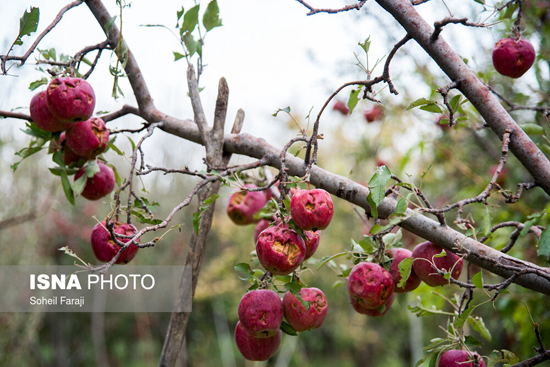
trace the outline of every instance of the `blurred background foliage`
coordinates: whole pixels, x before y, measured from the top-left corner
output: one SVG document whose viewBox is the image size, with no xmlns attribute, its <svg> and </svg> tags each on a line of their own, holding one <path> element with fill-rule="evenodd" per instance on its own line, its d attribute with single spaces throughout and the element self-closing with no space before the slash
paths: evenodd
<svg viewBox="0 0 550 367">
<path fill-rule="evenodd" d="M 253 226 L 239 227 L 233 225 L 225 214 L 228 194 L 216 202 L 216 213 L 200 278 L 180 365 L 195 366 L 380 366 L 397 367 L 412 366 L 424 355 L 422 349 L 435 337 L 444 338 L 447 319 L 444 315 L 417 317 L 406 308 L 419 303 L 450 311 L 449 305 L 433 291 L 450 298 L 463 292 L 455 286 L 434 289 L 424 285 L 409 294 L 399 294 L 389 313 L 379 319 L 356 314 L 349 303 L 345 283 L 340 282 L 335 269 L 352 266 L 344 258 L 316 272 L 315 260 L 349 249 L 351 239 L 360 240 L 366 230 L 351 204 L 335 199 L 335 216 L 329 228 L 322 233 L 319 249 L 302 274 L 304 283 L 324 290 L 329 302 L 329 315 L 321 328 L 292 337 L 286 335 L 276 355 L 264 364 L 244 361 L 233 342 L 233 330 L 238 319 L 237 305 L 248 286 L 233 268 L 237 263 L 249 261 L 254 265 Z M 415 109 L 407 111 L 408 104 L 419 97 L 418 90 L 426 90 L 425 98 L 441 102 L 441 97 L 434 91 L 448 82 L 431 60 L 416 55 L 408 46 L 398 52 L 394 63 L 406 64 L 414 73 L 392 75 L 401 96 L 394 98 L 384 89 L 378 97 L 383 102 L 384 116 L 370 124 L 364 120 L 363 111 L 373 108 L 373 102 L 361 101 L 350 117 L 329 109 L 323 119 L 332 120 L 323 131 L 327 139 L 320 144 L 319 166 L 365 184 L 380 164 L 386 164 L 394 174 L 420 187 L 436 208 L 459 200 L 476 196 L 489 183 L 491 167 L 500 159 L 500 142 L 469 103 L 462 104 L 459 115 L 468 117 L 453 128 L 438 124 L 441 115 Z M 106 357 L 110 366 L 151 366 L 157 364 L 170 314 L 108 313 L 104 314 L 4 313 L 0 315 L 0 366 L 93 366 Z M 79 198 L 75 207 L 68 205 L 56 178 L 43 169 L 51 156 L 40 154 L 27 160 L 12 174 L 13 153 L 21 148 L 16 141 L 5 139 L 0 142 L 1 220 L 29 214 L 31 220 L 21 220 L 0 230 L 2 249 L 0 264 L 72 264 L 73 259 L 57 250 L 68 245 L 85 260 L 95 263 L 88 239 L 92 226 L 110 210 L 109 202 L 86 202 Z M 543 339 L 550 346 L 550 310 L 547 297 L 512 285 L 509 294 L 501 294 L 494 303 L 486 303 L 475 310 L 475 315 L 482 317 L 492 336 L 490 342 L 467 326 L 467 332 L 484 343 L 476 350 L 485 357 L 495 349 L 509 349 L 523 360 L 534 355 L 532 348 L 537 344 L 530 315 L 539 324 Z M 524 7 L 524 36 L 532 41 L 537 51 L 534 73 L 527 74 L 528 84 L 497 75 L 489 61 L 489 49 L 480 50 L 486 57 L 467 61 L 482 79 L 516 104 L 549 106 L 550 72 L 550 5 L 548 1 L 526 0 Z M 540 189 L 532 189 L 516 205 L 505 204 L 497 194 L 491 195 L 488 206 L 467 206 L 464 217 L 469 214 L 481 231 L 483 217 L 488 210 L 494 224 L 506 221 L 526 222 L 530 214 L 548 211 L 549 197 Z M 154 248 L 141 250 L 133 263 L 138 264 L 183 264 L 192 226 L 193 204 L 177 215 L 173 224 L 183 223 L 182 231 L 173 230 Z M 160 204 L 156 217 L 162 218 L 194 184 L 191 178 L 159 175 L 146 181 L 144 195 Z M 544 132 L 531 137 L 546 153 L 550 152 L 548 119 L 541 113 L 520 110 L 511 113 L 519 124 L 538 124 Z M 518 241 L 509 254 L 547 267 L 547 259 L 537 257 L 535 236 L 529 234 Z M 529 174 L 513 156 L 509 156 L 502 186 L 515 192 L 517 183 L 530 181 Z M 498 250 L 506 245 L 512 230 L 501 229 L 486 243 Z M 508 37 L 513 19 L 506 18 L 492 27 L 494 33 Z M 129 169 L 128 160 L 110 152 L 105 155 L 122 173 Z M 291 106 L 291 115 L 305 127 L 308 123 L 304 106 Z M 296 132 L 294 121 L 283 113 L 276 118 L 289 121 L 280 128 L 281 135 Z M 403 246 L 410 249 L 423 240 L 409 233 L 403 233 Z M 180 167 L 181 163 L 167 151 L 163 153 L 165 167 Z M 385 27 L 389 19 L 362 11 L 357 17 L 368 17 Z M 477 20 L 482 6 L 473 2 L 466 9 Z M 350 67 L 345 71 L 351 80 L 361 75 L 358 68 Z M 474 305 L 487 301 L 487 295 L 477 289 Z M 130 144 L 119 138 L 116 145 L 129 154 Z M 494 283 L 502 280 L 483 271 L 484 281 Z M 399 38 L 397 31 L 387 35 L 390 46 Z M 443 37 L 454 38 L 452 25 L 445 28 Z M 447 218 L 452 227 L 456 211 L 452 211 Z M 343 91 L 337 98 L 347 102 L 347 97 Z M 546 226 L 549 222 L 544 215 L 539 224 Z M 296 148 L 293 153 L 304 155 Z"/>
</svg>

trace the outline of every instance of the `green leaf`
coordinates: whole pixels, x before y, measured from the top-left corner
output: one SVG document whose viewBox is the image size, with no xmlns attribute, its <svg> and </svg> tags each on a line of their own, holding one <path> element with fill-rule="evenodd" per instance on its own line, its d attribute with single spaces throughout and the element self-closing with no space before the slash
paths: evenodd
<svg viewBox="0 0 550 367">
<path fill-rule="evenodd" d="M 69 202 L 74 206 L 75 204 L 75 199 L 71 184 L 67 175 L 65 171 L 64 170 L 61 174 L 61 176 L 62 186 L 66 197 Z"/>
<path fill-rule="evenodd" d="M 350 111 L 350 113 L 351 115 L 358 102 L 360 98 L 359 97 L 359 93 L 361 92 L 361 88 L 357 89 L 358 90 L 355 89 L 351 90 L 350 95 L 348 102 L 348 107 Z"/>
<path fill-rule="evenodd" d="M 521 127 L 524 131 L 526 133 L 529 135 L 545 135 L 545 131 L 543 127 L 539 125 L 535 124 L 523 124 L 525 125 L 521 125 Z"/>
<path fill-rule="evenodd" d="M 391 225 L 385 225 L 383 226 L 378 224 L 374 224 L 371 229 L 370 232 L 370 234 L 375 235 L 382 232 L 387 229 L 391 227 Z"/>
<path fill-rule="evenodd" d="M 78 170 L 76 169 L 72 169 L 54 168 L 49 168 L 49 170 L 53 175 L 57 176 L 61 176 L 62 171 L 67 173 L 67 175 L 71 175 L 75 174 Z"/>
<path fill-rule="evenodd" d="M 459 109 L 462 97 L 462 95 L 458 94 L 460 95 L 457 95 L 452 98 L 449 103 L 451 107 L 455 113 Z"/>
<path fill-rule="evenodd" d="M 127 137 L 131 144 L 132 148 L 132 152 L 134 152 L 136 147 L 135 144 L 131 138 L 127 136 Z"/>
<path fill-rule="evenodd" d="M 453 322 L 453 326 L 458 330 L 461 330 L 464 325 L 469 318 L 469 316 L 473 309 L 473 307 L 470 307 L 465 310 L 462 313 L 459 317 L 455 317 Z"/>
<path fill-rule="evenodd" d="M 401 241 L 402 237 L 402 230 L 401 228 L 395 233 L 390 233 L 386 234 L 383 238 L 384 242 L 386 245 L 386 247 L 392 247 L 399 243 Z"/>
<path fill-rule="evenodd" d="M 240 279 L 245 281 L 250 280 L 254 277 L 254 273 L 248 263 L 239 263 L 233 268 L 237 271 L 243 273 L 243 276 L 239 276 Z"/>
<path fill-rule="evenodd" d="M 104 26 L 104 28 L 107 33 L 110 33 L 113 25 L 117 17 L 115 14 Z"/>
<path fill-rule="evenodd" d="M 276 117 L 277 116 L 279 112 L 284 112 L 288 114 L 290 114 L 291 110 L 291 108 L 290 107 L 286 107 L 282 109 L 281 108 L 277 109 L 277 111 L 271 115 L 274 117 Z"/>
<path fill-rule="evenodd" d="M 220 194 L 212 194 L 214 195 L 210 195 L 205 201 L 204 199 L 204 204 L 207 205 L 208 205 L 216 201 L 220 196 Z"/>
<path fill-rule="evenodd" d="M 445 257 L 447 253 L 446 252 L 444 249 L 441 251 L 442 252 L 433 256 L 435 258 L 440 258 Z"/>
<path fill-rule="evenodd" d="M 177 21 L 179 24 L 179 21 L 185 12 L 184 9 L 183 5 L 181 9 L 182 10 L 177 11 Z M 180 25 L 176 26 L 179 27 L 179 26 Z"/>
<path fill-rule="evenodd" d="M 362 43 L 360 42 L 358 43 L 365 52 L 367 55 L 370 48 L 371 41 L 370 40 L 370 36 Z"/>
<path fill-rule="evenodd" d="M 505 365 L 510 365 L 514 364 L 519 363 L 520 359 L 513 353 L 504 349 L 500 351 L 494 349 L 488 359 L 487 367 L 493 367 L 499 363 L 503 363 Z"/>
<path fill-rule="evenodd" d="M 467 335 L 465 339 L 465 343 L 467 347 L 471 348 L 475 347 L 479 347 L 483 345 L 479 340 L 474 337 L 470 335 Z"/>
<path fill-rule="evenodd" d="M 428 104 L 435 104 L 436 102 L 428 100 L 424 98 L 420 98 L 411 103 L 406 110 L 407 111 L 411 109 L 416 107 L 421 106 Z"/>
<path fill-rule="evenodd" d="M 371 214 L 374 218 L 378 218 L 377 205 L 372 198 L 370 194 L 369 195 L 367 198 L 367 201 L 371 209 Z"/>
<path fill-rule="evenodd" d="M 109 145 L 108 143 L 108 148 L 111 149 L 117 153 L 118 155 L 123 156 L 124 154 L 119 148 L 114 145 L 115 144 L 110 143 Z"/>
<path fill-rule="evenodd" d="M 174 56 L 174 61 L 176 61 L 185 57 L 186 56 L 178 52 L 173 52 Z"/>
<path fill-rule="evenodd" d="M 437 357 L 437 353 L 431 353 L 426 356 L 418 361 L 415 365 L 415 367 L 419 367 L 421 366 L 427 361 L 433 357 L 433 355 L 436 355 Z"/>
<path fill-rule="evenodd" d="M 537 250 L 538 257 L 539 256 L 545 256 L 547 260 L 550 258 L 550 226 L 548 226 L 542 233 L 538 243 Z"/>
<path fill-rule="evenodd" d="M 329 262 L 335 259 L 335 258 L 343 256 L 348 255 L 348 252 L 342 252 L 334 255 L 330 256 L 323 257 L 317 267 L 318 270 Z"/>
<path fill-rule="evenodd" d="M 443 112 L 439 105 L 438 105 L 435 103 L 429 103 L 431 104 L 427 104 L 420 107 L 420 109 L 428 112 L 437 113 L 441 113 Z"/>
<path fill-rule="evenodd" d="M 85 175 L 80 176 L 77 180 L 73 182 L 71 186 L 73 191 L 73 194 L 76 196 L 80 195 L 84 189 L 87 181 L 87 176 Z"/>
<path fill-rule="evenodd" d="M 402 260 L 398 265 L 399 273 L 401 277 L 401 279 L 397 286 L 399 288 L 404 288 L 408 279 L 410 276 L 412 271 L 413 259 L 412 257 L 407 257 Z"/>
<path fill-rule="evenodd" d="M 478 273 L 473 276 L 471 280 L 475 287 L 479 289 L 481 289 L 483 288 L 483 284 L 482 273 L 480 270 Z"/>
<path fill-rule="evenodd" d="M 196 41 L 192 35 L 192 34 L 188 32 L 183 35 L 182 39 L 188 51 L 189 55 L 189 56 L 193 56 L 196 52 L 197 54 L 200 45 L 200 41 Z"/>
<path fill-rule="evenodd" d="M 299 293 L 302 287 L 298 282 L 289 282 L 291 283 L 286 283 L 284 286 L 287 290 L 294 294 L 295 293 Z"/>
<path fill-rule="evenodd" d="M 535 218 L 525 222 L 524 227 L 520 233 L 520 237 L 523 237 L 527 235 L 531 227 L 536 224 L 539 220 L 539 218 Z"/>
<path fill-rule="evenodd" d="M 187 31 L 190 33 L 194 30 L 198 23 L 199 5 L 196 5 L 187 11 L 184 15 L 184 20 L 181 28 L 184 32 Z"/>
<path fill-rule="evenodd" d="M 23 45 L 22 38 L 24 36 L 29 36 L 37 30 L 39 19 L 39 8 L 31 7 L 30 12 L 25 11 L 24 15 L 20 19 L 20 25 L 18 37 L 14 43 L 16 45 Z"/>
<path fill-rule="evenodd" d="M 201 216 L 199 212 L 194 212 L 193 215 L 193 225 L 195 233 L 198 235 L 199 231 L 200 221 L 202 216 Z"/>
<path fill-rule="evenodd" d="M 385 165 L 379 167 L 375 173 L 371 178 L 368 184 L 370 190 L 369 195 L 367 199 L 372 208 L 371 202 L 373 203 L 375 209 L 382 202 L 385 196 L 385 186 L 391 178 L 391 173 L 389 169 Z"/>
<path fill-rule="evenodd" d="M 491 341 L 492 337 L 490 332 L 486 326 L 485 325 L 482 318 L 477 316 L 475 317 L 470 317 L 468 318 L 468 322 L 472 327 L 473 329 L 479 333 L 484 338 L 489 341 Z"/>
<path fill-rule="evenodd" d="M 407 200 L 403 197 L 399 199 L 399 200 L 397 203 L 395 212 L 397 213 L 404 214 L 406 211 L 408 207 Z"/>
<path fill-rule="evenodd" d="M 297 336 L 298 334 L 296 330 L 285 321 L 282 321 L 280 328 L 285 334 L 293 336 Z"/>
<path fill-rule="evenodd" d="M 222 26 L 222 22 L 219 16 L 219 8 L 216 0 L 214 0 L 209 3 L 205 12 L 203 16 L 202 23 L 208 33 L 213 28 Z"/>
<path fill-rule="evenodd" d="M 85 172 L 87 177 L 90 178 L 94 177 L 96 173 L 98 173 L 100 170 L 97 161 L 93 160 L 94 161 L 91 161 L 87 164 Z"/>
<path fill-rule="evenodd" d="M 32 91 L 36 90 L 40 86 L 48 84 L 48 82 L 47 78 L 44 77 L 40 79 L 30 83 L 29 88 Z"/>
</svg>

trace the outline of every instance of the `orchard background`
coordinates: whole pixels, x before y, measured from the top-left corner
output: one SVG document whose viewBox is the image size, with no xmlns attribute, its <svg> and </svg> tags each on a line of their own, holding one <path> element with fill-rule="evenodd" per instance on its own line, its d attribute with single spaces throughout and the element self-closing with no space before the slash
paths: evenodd
<svg viewBox="0 0 550 367">
<path fill-rule="evenodd" d="M 300 132 L 296 121 L 310 133 L 319 111 L 334 91 L 347 82 L 381 76 L 386 57 L 406 33 L 393 17 L 374 1 L 360 2 L 361 8 L 332 14 L 306 15 L 309 10 L 297 1 L 218 1 L 223 26 L 207 32 L 203 48 L 204 66 L 199 82 L 201 100 L 209 122 L 215 110 L 218 78 L 225 77 L 230 88 L 226 128 L 227 134 L 239 107 L 246 112 L 242 132 L 265 139 L 279 150 Z M 398 49 L 388 69 L 398 95 L 391 94 L 385 83 L 374 84 L 372 97 L 383 104 L 384 116 L 368 124 L 362 113 L 375 107 L 375 102 L 361 99 L 349 117 L 331 109 L 337 99 L 347 103 L 353 86 L 345 88 L 328 104 L 320 119 L 318 165 L 323 169 L 366 185 L 382 162 L 405 183 L 414 183 L 436 208 L 478 195 L 491 182 L 491 167 L 500 162 L 502 143 L 469 102 L 456 107 L 457 126 L 449 127 L 437 124 L 442 113 L 448 114 L 438 89 L 449 85 L 450 80 L 413 39 Z M 361 217 L 365 211 L 334 195 L 335 218 L 322 235 L 320 247 L 300 277 L 307 284 L 324 290 L 330 306 L 327 319 L 320 329 L 284 337 L 278 353 L 266 364 L 280 366 L 410 366 L 430 354 L 422 350 L 435 338 L 447 338 L 449 314 L 417 316 L 407 306 L 432 308 L 453 314 L 453 308 L 444 298 L 462 297 L 464 290 L 455 285 L 431 288 L 423 284 L 411 293 L 399 294 L 387 316 L 373 319 L 352 311 L 344 279 L 337 276 L 354 264 L 342 256 L 316 271 L 322 258 L 350 250 L 368 231 Z M 23 133 L 25 120 L 9 118 L 1 120 L 0 139 L 1 198 L 0 221 L 1 264 L 72 264 L 74 259 L 57 250 L 66 245 L 87 261 L 97 265 L 89 245 L 91 228 L 112 209 L 113 200 L 91 202 L 77 196 L 74 207 L 66 199 L 59 179 L 47 170 L 55 165 L 45 149 L 23 160 L 14 172 L 11 167 L 22 159 L 15 153 L 28 146 L 32 137 Z M 71 314 L 0 314 L 1 365 L 110 366 L 150 366 L 159 362 L 170 314 Z M 414 7 L 430 25 L 451 15 L 490 27 L 470 27 L 463 24 L 445 24 L 441 35 L 479 78 L 507 100 L 500 99 L 506 109 L 523 106 L 539 108 L 511 110 L 510 115 L 546 155 L 550 151 L 548 109 L 550 34 L 548 1 L 523 1 L 521 33 L 534 44 L 538 56 L 533 67 L 517 81 L 495 73 L 490 53 L 496 41 L 509 35 L 518 14 L 516 3 L 493 14 L 493 8 L 507 3 L 464 1 L 459 5 L 432 0 Z M 249 285 L 240 280 L 234 265 L 249 261 L 253 268 L 262 268 L 252 259 L 254 226 L 238 227 L 231 223 L 224 210 L 233 187 L 222 187 L 215 211 L 179 365 L 201 366 L 245 364 L 233 341 L 238 303 Z M 161 24 L 173 30 L 179 9 L 192 9 L 194 2 L 161 2 L 157 4 L 105 1 L 110 16 L 122 14 L 124 38 L 135 57 L 158 111 L 182 119 L 194 119 L 188 94 L 185 57 L 174 62 L 174 52 L 183 53 L 177 39 L 166 29 L 144 25 Z M 532 322 L 537 323 L 540 337 L 547 346 L 550 332 L 547 289 L 531 290 L 512 284 L 493 301 L 481 288 L 474 291 L 472 315 L 483 319 L 485 327 L 464 325 L 464 333 L 482 356 L 490 357 L 494 350 L 510 350 L 520 359 L 511 364 L 534 357 L 540 345 Z M 548 194 L 538 187 L 524 193 L 516 204 L 508 204 L 494 189 L 486 204 L 467 205 L 463 217 L 471 222 L 455 223 L 456 209 L 446 214 L 448 226 L 479 240 L 499 223 L 516 222 L 535 227 L 530 234 L 518 229 L 519 239 L 507 254 L 547 268 L 547 244 L 538 238 L 547 225 Z M 58 25 L 38 45 L 39 50 L 55 49 L 56 60 L 106 39 L 102 29 L 85 3 L 67 11 Z M 205 171 L 203 147 L 158 129 L 143 145 L 148 165 Z M 29 84 L 50 75 L 39 70 L 52 67 L 35 63 L 41 54 L 37 49 L 22 67 L 12 66 L 0 82 L 0 111 L 27 114 L 31 97 L 46 86 L 30 91 Z M 172 230 L 152 248 L 141 249 L 133 264 L 184 264 L 193 228 L 196 199 L 173 217 L 171 225 L 183 224 L 180 231 Z M 187 196 L 198 180 L 188 176 L 155 174 L 133 179 L 140 194 L 159 204 L 154 217 L 162 219 Z M 23 46 L 16 46 L 9 55 L 22 55 L 67 2 L 57 1 L 46 4 L 25 2 L 0 5 L 3 44 L 0 53 L 4 56 L 18 35 L 19 17 L 32 6 L 41 8 L 37 32 L 22 38 Z M 96 110 L 106 114 L 137 103 L 127 79 L 122 76 L 117 99 L 112 97 L 113 79 L 108 66 L 116 66 L 116 56 L 106 49 L 88 80 L 97 94 Z M 104 156 L 124 176 L 129 170 L 133 143 L 146 134 L 118 134 L 115 145 L 125 156 L 110 150 Z M 517 184 L 534 181 L 522 163 L 510 153 L 499 179 L 502 187 L 517 193 Z M 129 115 L 107 122 L 110 130 L 140 128 L 145 119 Z M 499 251 L 507 245 L 516 226 L 497 230 L 486 244 Z M 402 230 L 402 246 L 411 249 L 424 239 Z M 309 5 L 337 9 L 357 2 L 318 1 Z M 501 283 L 504 279 L 483 270 L 484 284 Z M 230 166 L 257 161 L 247 156 L 234 154 Z M 297 143 L 288 151 L 304 159 L 304 143 Z M 421 98 L 439 103 L 407 108 Z M 378 59 L 382 60 L 368 77 L 358 63 L 372 70 Z M 426 205 L 412 196 L 411 209 Z M 368 58 L 360 45 L 369 39 Z M 160 234 L 146 233 L 143 243 Z M 462 93 L 452 88 L 448 99 Z M 461 280 L 467 282 L 466 265 Z M 251 175 L 261 178 L 258 169 Z"/>
</svg>

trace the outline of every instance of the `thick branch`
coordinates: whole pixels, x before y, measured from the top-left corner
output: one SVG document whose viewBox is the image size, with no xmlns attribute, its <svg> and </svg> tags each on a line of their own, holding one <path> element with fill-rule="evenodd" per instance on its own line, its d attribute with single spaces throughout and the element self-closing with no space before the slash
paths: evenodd
<svg viewBox="0 0 550 367">
<path fill-rule="evenodd" d="M 465 64 L 460 57 L 445 41 L 441 35 L 432 43 L 431 36 L 434 30 L 417 12 L 413 5 L 407 0 L 376 0 L 380 5 L 391 14 L 433 59 L 452 81 L 458 83 L 458 88 L 473 105 L 481 115 L 489 126 L 501 139 L 506 129 L 515 132 L 509 148 L 531 174 L 538 185 L 544 189 L 546 193 L 550 195 L 550 163 L 546 157 L 529 137 L 517 124 L 490 91 Z"/>
</svg>

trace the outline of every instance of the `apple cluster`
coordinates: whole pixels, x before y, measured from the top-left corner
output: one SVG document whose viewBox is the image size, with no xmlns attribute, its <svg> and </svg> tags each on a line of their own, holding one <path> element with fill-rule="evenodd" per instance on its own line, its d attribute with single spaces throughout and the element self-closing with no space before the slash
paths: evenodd
<svg viewBox="0 0 550 367">
<path fill-rule="evenodd" d="M 348 290 L 350 297 L 350 301 L 355 311 L 359 313 L 374 317 L 379 317 L 384 315 L 388 312 L 394 301 L 396 293 L 410 292 L 415 289 L 423 282 L 432 287 L 450 284 L 448 280 L 436 270 L 443 271 L 450 274 L 453 279 L 458 279 L 462 271 L 463 259 L 452 252 L 443 252 L 442 248 L 428 241 L 417 245 L 412 252 L 403 248 L 392 248 L 386 253 L 392 261 L 388 271 L 378 264 L 371 262 L 361 262 L 355 265 L 348 277 Z M 411 258 L 412 264 L 410 275 L 403 285 L 399 286 L 402 280 L 399 265 L 402 261 Z"/>
<path fill-rule="evenodd" d="M 327 314 L 328 304 L 326 297 L 320 289 L 301 287 L 299 296 L 287 291 L 282 300 L 276 292 L 268 289 L 252 290 L 245 294 L 241 300 L 238 309 L 239 320 L 235 330 L 235 339 L 238 349 L 245 358 L 252 361 L 264 361 L 270 358 L 277 350 L 280 344 L 282 335 L 281 326 L 283 319 L 297 332 L 319 328 L 323 323 Z M 314 254 L 320 243 L 320 231 L 327 228 L 334 213 L 334 207 L 330 194 L 323 189 L 298 190 L 291 190 L 290 214 L 295 224 L 301 231 L 293 230 L 287 220 L 283 221 L 279 218 L 269 221 L 265 219 L 258 220 L 254 233 L 256 252 L 260 264 L 273 275 L 288 275 L 294 272 L 303 262 Z M 271 191 L 238 191 L 230 197 L 227 209 L 228 215 L 235 224 L 242 225 L 256 222 L 254 217 L 265 205 L 270 198 Z M 255 185 L 246 185 L 246 188 L 255 188 Z M 310 303 L 307 309 L 304 303 Z"/>
<path fill-rule="evenodd" d="M 109 136 L 109 132 L 103 120 L 97 117 L 92 117 L 96 100 L 94 92 L 90 84 L 85 79 L 68 77 L 56 77 L 49 84 L 46 90 L 38 93 L 33 97 L 30 103 L 30 113 L 32 119 L 38 127 L 45 131 L 54 133 L 61 132 L 57 141 L 52 139 L 52 148 L 54 152 L 62 151 L 64 164 L 71 167 L 81 167 L 88 161 L 96 159 L 107 147 Z M 115 176 L 113 170 L 103 162 L 98 161 L 99 171 L 92 177 L 88 177 L 81 196 L 89 200 L 97 200 L 107 195 L 115 188 Z M 75 175 L 76 180 L 85 174 L 85 168 L 81 168 Z"/>
<path fill-rule="evenodd" d="M 300 297 L 305 302 L 310 302 L 308 310 L 296 296 L 289 292 L 285 294 L 282 300 L 276 292 L 266 289 L 253 290 L 245 294 L 240 301 L 238 308 L 239 321 L 236 326 L 235 333 L 235 342 L 240 352 L 247 360 L 256 361 L 265 361 L 275 354 L 280 344 L 282 335 L 281 326 L 284 318 L 293 329 L 299 332 L 319 328 L 323 323 L 326 317 L 328 308 L 328 302 L 323 292 L 317 288 L 301 288 Z"/>
<path fill-rule="evenodd" d="M 68 77 L 56 77 L 48 85 L 46 91 L 39 92 L 32 99 L 30 105 L 31 118 L 38 127 L 47 132 L 60 133 L 57 140 L 52 140 L 52 149 L 54 153 L 62 152 L 64 164 L 69 167 L 81 167 L 74 176 L 75 181 L 86 174 L 86 169 L 82 166 L 88 161 L 96 160 L 99 155 L 105 151 L 109 138 L 109 131 L 101 118 L 92 117 L 96 101 L 95 94 L 90 84 L 85 79 Z M 113 170 L 99 159 L 97 162 L 99 170 L 91 177 L 87 177 L 81 196 L 89 200 L 97 200 L 109 194 L 115 188 L 115 176 Z M 104 221 L 93 226 L 91 237 L 91 244 L 93 252 L 97 259 L 103 262 L 108 262 L 118 253 L 119 247 L 112 238 Z M 128 248 L 123 251 L 117 260 L 116 264 L 126 264 L 135 257 L 139 248 L 132 243 Z M 127 236 L 135 234 L 137 228 L 128 224 L 116 222 L 113 227 L 115 233 Z M 121 243 L 127 243 L 130 238 L 120 238 Z"/>
</svg>

